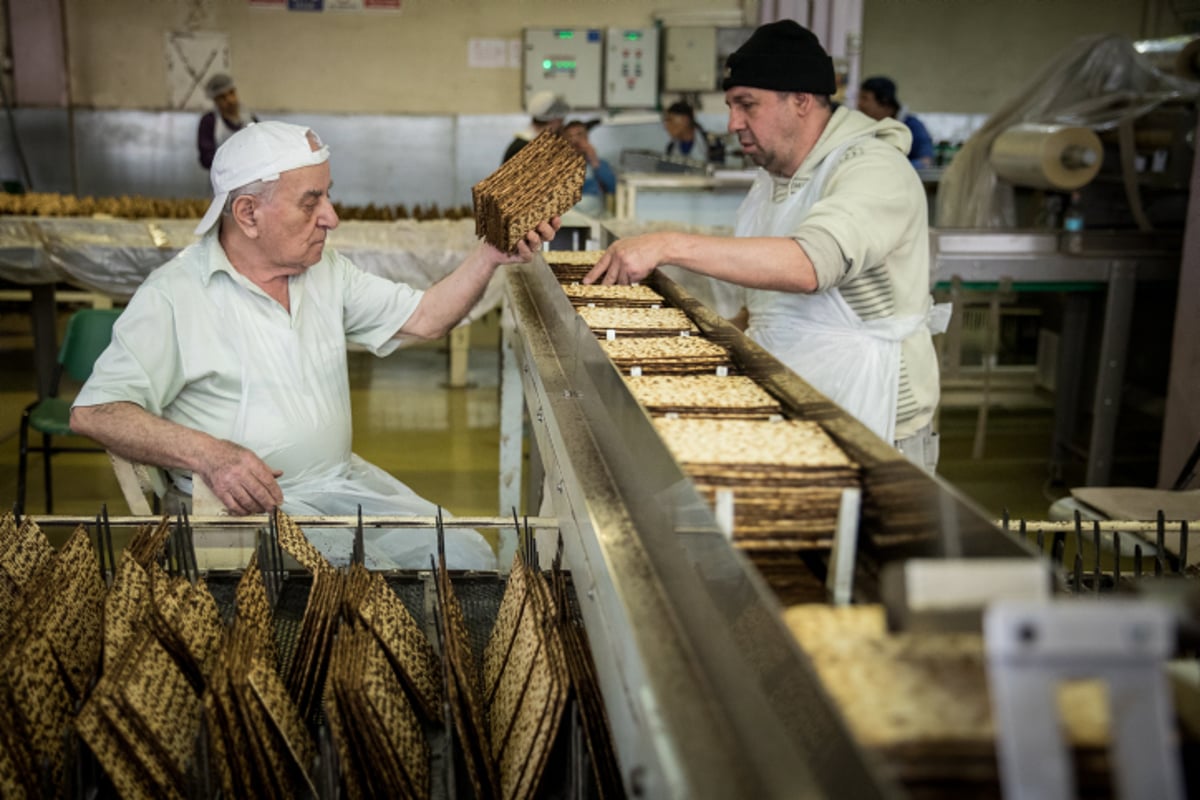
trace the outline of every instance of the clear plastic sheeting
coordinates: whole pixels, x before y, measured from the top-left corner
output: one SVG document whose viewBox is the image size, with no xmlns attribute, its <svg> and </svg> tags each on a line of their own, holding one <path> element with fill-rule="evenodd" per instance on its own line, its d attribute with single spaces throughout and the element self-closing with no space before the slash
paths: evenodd
<svg viewBox="0 0 1200 800">
<path fill-rule="evenodd" d="M 119 299 L 129 298 L 149 273 L 194 241 L 195 220 L 140 220 L 16 217 L 0 219 L 0 280 L 25 285 L 67 283 Z M 476 245 L 473 219 L 453 220 L 376 222 L 344 221 L 330 235 L 329 244 L 367 272 L 424 289 L 454 270 Z M 504 289 L 498 275 L 470 315 L 473 320 L 499 304 Z"/>
<path fill-rule="evenodd" d="M 999 179 L 989 160 L 993 141 L 1011 127 L 1029 122 L 1085 127 L 1099 132 L 1130 123 L 1166 102 L 1195 101 L 1200 95 L 1200 84 L 1160 72 L 1121 35 L 1080 38 L 1031 80 L 1025 91 L 998 111 L 969 139 L 944 172 L 939 188 L 936 223 L 939 228 L 1014 228 L 1016 221 L 1013 186 Z"/>
</svg>

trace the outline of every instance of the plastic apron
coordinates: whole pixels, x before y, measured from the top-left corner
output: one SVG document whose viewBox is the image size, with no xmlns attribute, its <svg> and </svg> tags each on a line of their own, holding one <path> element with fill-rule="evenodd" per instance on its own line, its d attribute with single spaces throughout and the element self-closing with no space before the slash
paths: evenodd
<svg viewBox="0 0 1200 800">
<path fill-rule="evenodd" d="M 241 286 L 226 283 L 231 295 L 223 298 L 222 311 L 228 330 L 239 332 L 233 343 L 240 364 L 241 396 L 231 439 L 258 454 L 268 465 L 285 473 L 278 481 L 284 494 L 283 511 L 299 515 L 355 515 L 361 505 L 363 515 L 435 515 L 438 508 L 382 469 L 351 453 L 351 414 L 345 338 L 340 311 L 319 310 L 319 305 L 331 301 L 307 291 L 304 274 L 289 283 L 291 314 L 247 281 Z M 367 529 L 364 538 L 364 559 L 369 568 L 429 568 L 431 554 L 437 553 L 435 532 L 428 529 Z M 446 530 L 446 555 L 452 568 L 495 569 L 495 554 L 481 535 L 471 530 Z M 348 562 L 352 540 L 348 530 L 305 529 L 310 540 L 334 563 Z M 254 292 L 251 298 L 233 296 L 246 291 Z"/>
<path fill-rule="evenodd" d="M 900 374 L 900 348 L 902 341 L 928 324 L 931 315 L 928 304 L 926 314 L 864 321 L 849 306 L 836 288 L 811 294 L 745 289 L 745 300 L 749 315 L 748 336 L 886 441 L 893 443 Z M 773 179 L 761 170 L 738 212 L 735 233 L 739 236 L 790 236 L 802 223 L 812 206 L 820 199 L 827 180 L 846 150 L 862 139 L 853 139 L 839 146 L 822 160 L 805 186 L 781 203 L 772 203 Z"/>
</svg>

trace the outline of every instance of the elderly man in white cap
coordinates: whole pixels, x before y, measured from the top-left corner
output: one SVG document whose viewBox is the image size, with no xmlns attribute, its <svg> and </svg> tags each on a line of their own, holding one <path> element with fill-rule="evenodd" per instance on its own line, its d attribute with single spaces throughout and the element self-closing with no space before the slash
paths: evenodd
<svg viewBox="0 0 1200 800">
<path fill-rule="evenodd" d="M 557 231 L 558 219 L 541 223 L 508 255 L 481 241 L 457 269 L 424 292 L 365 272 L 326 245 L 326 236 L 339 222 L 330 198 L 329 150 L 310 129 L 280 121 L 249 125 L 220 147 L 210 173 L 215 197 L 195 232 L 203 237 L 146 278 L 115 325 L 112 345 L 102 354 L 72 408 L 72 427 L 126 458 L 166 468 L 179 492 L 190 493 L 192 474 L 198 475 L 232 514 L 251 514 L 279 507 L 292 514 L 353 514 L 359 506 L 369 515 L 433 514 L 434 507 L 392 476 L 351 453 L 351 422 L 346 347 L 352 341 L 383 357 L 396 349 L 400 338 L 438 339 L 465 317 L 499 266 L 525 260 Z M 392 530 L 367 546 L 393 566 L 427 566 L 432 542 Z M 452 566 L 487 569 L 496 563 L 487 543 L 474 531 L 456 531 L 447 544 Z"/>
<path fill-rule="evenodd" d="M 197 139 L 200 163 L 206 169 L 210 169 L 217 149 L 234 133 L 242 129 L 248 122 L 258 122 L 257 117 L 248 111 L 243 113 L 233 79 L 227 74 L 217 73 L 210 78 L 205 87 L 206 96 L 213 102 L 214 108 L 202 116 L 199 125 Z"/>
<path fill-rule="evenodd" d="M 560 132 L 563 128 L 565 118 L 570 111 L 570 107 L 563 97 L 547 89 L 531 95 L 528 105 L 528 110 L 531 116 L 531 125 L 518 133 L 505 151 L 502 162 L 506 162 L 545 130 Z"/>
</svg>

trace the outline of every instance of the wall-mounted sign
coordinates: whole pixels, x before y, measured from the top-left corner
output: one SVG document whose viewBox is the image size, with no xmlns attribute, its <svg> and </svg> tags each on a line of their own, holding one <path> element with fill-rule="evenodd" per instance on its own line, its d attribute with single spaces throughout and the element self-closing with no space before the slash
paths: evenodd
<svg viewBox="0 0 1200 800">
<path fill-rule="evenodd" d="M 204 92 L 205 83 L 216 73 L 230 73 L 229 35 L 225 33 L 213 32 L 167 32 L 165 36 L 167 76 L 170 107 L 176 109 L 206 110 L 211 104 Z"/>
</svg>

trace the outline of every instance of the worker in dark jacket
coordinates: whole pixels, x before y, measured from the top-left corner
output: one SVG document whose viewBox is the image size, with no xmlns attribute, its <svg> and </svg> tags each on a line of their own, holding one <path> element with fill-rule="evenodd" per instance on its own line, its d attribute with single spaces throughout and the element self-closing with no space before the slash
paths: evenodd
<svg viewBox="0 0 1200 800">
<path fill-rule="evenodd" d="M 884 76 L 877 76 L 866 79 L 861 85 L 858 100 L 858 110 L 877 120 L 892 117 L 904 123 L 912 132 L 912 144 L 908 155 L 911 163 L 918 168 L 928 168 L 934 166 L 934 148 L 931 136 L 922 122 L 899 103 L 897 96 L 897 88 L 895 82 Z"/>
<path fill-rule="evenodd" d="M 206 96 L 214 103 L 214 108 L 202 116 L 199 125 L 197 140 L 200 164 L 206 169 L 210 169 L 218 147 L 234 133 L 244 127 L 247 122 L 257 122 L 258 118 L 248 111 L 242 111 L 233 79 L 228 74 L 218 73 L 211 77 L 205 87 Z"/>
</svg>

